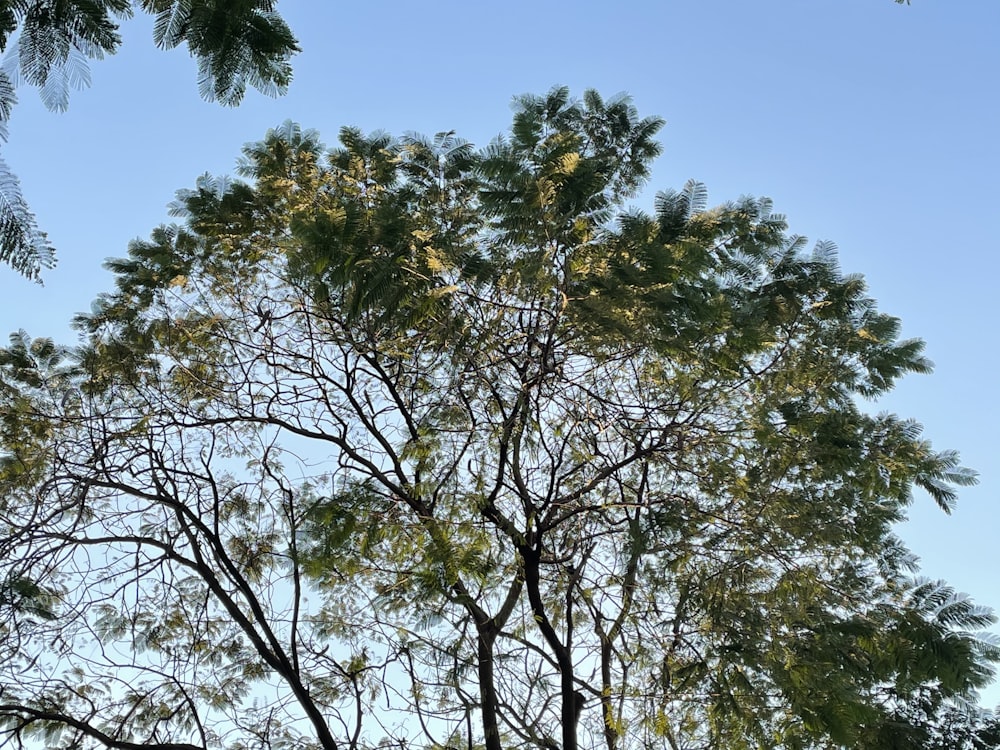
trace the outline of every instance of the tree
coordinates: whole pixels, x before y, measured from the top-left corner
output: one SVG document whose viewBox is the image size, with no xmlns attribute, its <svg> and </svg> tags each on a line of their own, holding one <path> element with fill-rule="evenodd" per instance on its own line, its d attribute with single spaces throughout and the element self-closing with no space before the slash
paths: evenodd
<svg viewBox="0 0 1000 750">
<path fill-rule="evenodd" d="M 1000 716 L 990 712 L 971 711 L 944 703 L 939 692 L 933 689 L 924 689 L 904 706 L 899 706 L 886 724 L 873 730 L 860 742 L 859 747 L 883 750 L 893 750 L 897 748 L 920 748 L 924 750 L 989 750 L 1000 746 Z"/>
<path fill-rule="evenodd" d="M 986 629 L 994 617 L 945 585 L 913 578 L 914 560 L 892 532 L 919 487 L 946 511 L 973 476 L 951 451 L 934 451 L 915 422 L 862 410 L 858 400 L 884 394 L 903 373 L 928 371 L 920 341 L 898 339 L 899 321 L 878 311 L 859 277 L 841 274 L 830 244 L 807 248 L 763 198 L 710 207 L 698 183 L 656 197 L 654 215 L 624 208 L 649 175 L 660 119 L 640 118 L 628 99 L 555 91 L 518 98 L 511 132 L 479 151 L 450 133 L 398 138 L 343 129 L 338 147 L 326 152 L 315 133 L 287 124 L 245 150 L 238 181 L 204 177 L 173 204 L 180 225 L 162 226 L 111 264 L 118 285 L 76 322 L 85 336 L 75 350 L 18 333 L 0 357 L 2 464 L 0 721 L 6 742 L 64 747 L 159 748 L 578 747 L 700 749 L 918 746 L 962 716 L 968 739 L 990 720 L 974 704 L 1000 653 Z"/>
<path fill-rule="evenodd" d="M 6 126 L 16 100 L 15 87 L 21 82 L 38 88 L 47 108 L 64 112 L 69 104 L 69 89 L 89 86 L 90 76 L 86 61 L 117 52 L 120 42 L 117 19 L 130 17 L 136 7 L 155 16 L 154 43 L 163 50 L 186 44 L 199 66 L 198 89 L 206 100 L 238 105 L 249 85 L 271 96 L 284 92 L 291 79 L 290 57 L 298 48 L 289 28 L 276 12 L 274 0 L 27 0 L 0 4 L 0 49 L 7 51 L 0 77 L 0 138 L 7 140 Z M 53 265 L 54 253 L 23 198 L 17 178 L 0 159 L 0 260 L 29 278 L 37 279 L 42 270 Z"/>
</svg>

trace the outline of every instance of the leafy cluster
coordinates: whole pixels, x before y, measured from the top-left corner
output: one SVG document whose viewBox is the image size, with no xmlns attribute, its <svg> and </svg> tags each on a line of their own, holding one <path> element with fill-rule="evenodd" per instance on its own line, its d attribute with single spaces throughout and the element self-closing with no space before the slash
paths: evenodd
<svg viewBox="0 0 1000 750">
<path fill-rule="evenodd" d="M 994 617 L 944 584 L 915 579 L 913 559 L 892 531 L 921 487 L 947 512 L 959 487 L 975 481 L 953 452 L 933 450 L 916 423 L 859 407 L 908 372 L 928 371 L 920 342 L 899 339 L 899 321 L 878 311 L 859 277 L 842 274 L 828 242 L 809 248 L 761 198 L 710 207 L 698 183 L 658 195 L 653 214 L 626 208 L 649 174 L 661 120 L 640 117 L 628 99 L 555 91 L 518 98 L 511 131 L 480 151 L 451 133 L 397 138 L 345 128 L 331 151 L 311 132 L 288 123 L 244 150 L 239 181 L 204 177 L 173 204 L 177 219 L 110 264 L 118 284 L 77 321 L 85 343 L 72 352 L 20 335 L 0 358 L 2 625 L 0 724 L 6 740 L 60 747 L 250 748 L 503 747 L 704 750 L 860 748 L 990 747 L 993 719 L 975 707 L 975 691 L 989 682 L 1000 648 L 985 631 Z"/>
<path fill-rule="evenodd" d="M 118 21 L 131 16 L 135 7 L 155 16 L 154 41 L 160 49 L 171 49 L 185 43 L 199 65 L 198 88 L 204 99 L 234 106 L 241 101 L 249 85 L 271 96 L 283 93 L 291 79 L 290 56 L 298 50 L 294 36 L 276 11 L 272 0 L 31 0 L 0 3 L 0 49 L 6 52 L 0 72 L 0 138 L 6 140 L 8 122 L 16 99 L 15 88 L 22 83 L 38 88 L 44 105 L 54 111 L 66 111 L 71 89 L 85 88 L 91 81 L 87 61 L 116 53 L 121 40 L 118 30 Z M 18 180 L 0 160 L 0 260 L 27 277 L 37 279 L 42 270 L 53 265 L 54 252 L 22 198 Z"/>
</svg>

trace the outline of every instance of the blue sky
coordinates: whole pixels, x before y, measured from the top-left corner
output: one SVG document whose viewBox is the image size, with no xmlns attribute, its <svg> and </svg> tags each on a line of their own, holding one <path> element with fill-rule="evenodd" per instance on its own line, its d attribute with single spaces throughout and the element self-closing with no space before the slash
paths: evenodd
<svg viewBox="0 0 1000 750">
<path fill-rule="evenodd" d="M 925 576 L 946 579 L 984 604 L 1000 607 L 1000 505 L 1000 392 L 997 387 L 1000 258 L 992 224 L 1000 201 L 1000 102 L 1000 4 L 989 0 L 915 0 L 909 8 L 886 0 L 742 0 L 492 3 L 283 0 L 277 4 L 302 44 L 289 94 L 275 101 L 251 92 L 239 109 L 225 109 L 198 99 L 195 67 L 185 51 L 160 52 L 153 47 L 148 17 L 125 22 L 121 53 L 92 65 L 93 86 L 74 94 L 67 114 L 47 113 L 33 90 L 21 89 L 3 156 L 20 177 L 26 197 L 59 253 L 59 263 L 38 287 L 0 267 L 0 334 L 19 329 L 73 343 L 67 322 L 111 283 L 100 264 L 167 219 L 166 204 L 201 173 L 230 174 L 242 146 L 288 118 L 319 131 L 330 144 L 343 124 L 398 133 L 453 130 L 482 145 L 509 125 L 511 96 L 566 84 L 576 92 L 630 93 L 641 114 L 665 117 L 664 152 L 637 206 L 650 207 L 654 193 L 693 178 L 706 182 L 712 203 L 750 194 L 770 196 L 795 233 L 837 242 L 844 271 L 863 273 L 882 309 L 903 319 L 904 335 L 924 338 L 936 374 L 911 377 L 873 409 L 888 409 L 920 420 L 936 447 L 956 448 L 981 475 L 980 486 L 962 491 L 959 507 L 950 519 L 921 494 L 901 534 L 922 559 Z M 986 700 L 1000 703 L 1000 688 L 992 689 Z"/>
</svg>

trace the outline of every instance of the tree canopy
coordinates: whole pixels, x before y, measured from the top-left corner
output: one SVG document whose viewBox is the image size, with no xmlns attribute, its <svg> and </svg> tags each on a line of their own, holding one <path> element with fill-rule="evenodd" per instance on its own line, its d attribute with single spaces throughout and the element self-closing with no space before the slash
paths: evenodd
<svg viewBox="0 0 1000 750">
<path fill-rule="evenodd" d="M 83 343 L 71 349 L 19 332 L 0 356 L 0 734 L 10 746 L 210 748 L 667 748 L 671 750 L 853 748 L 996 747 L 996 726 L 975 704 L 1000 655 L 988 628 L 994 616 L 945 584 L 916 577 L 914 559 L 893 532 L 915 495 L 951 510 L 958 487 L 975 481 L 954 452 L 933 450 L 916 422 L 862 408 L 906 373 L 929 371 L 920 341 L 899 339 L 899 320 L 878 311 L 861 278 L 841 272 L 831 243 L 806 244 L 764 198 L 710 206 L 700 183 L 658 194 L 652 213 L 627 207 L 649 175 L 661 119 L 640 117 L 628 98 L 572 97 L 562 88 L 517 99 L 510 131 L 481 150 L 450 133 L 396 137 L 344 128 L 334 149 L 290 122 L 244 149 L 237 180 L 203 177 L 172 204 L 179 223 L 161 227 L 110 264 L 118 285 L 77 320 Z"/>
<path fill-rule="evenodd" d="M 45 106 L 58 112 L 68 109 L 70 89 L 86 87 L 91 82 L 87 61 L 116 53 L 121 41 L 117 23 L 138 9 L 155 16 L 154 42 L 159 49 L 172 49 L 184 43 L 198 63 L 198 88 L 204 99 L 234 106 L 241 101 L 248 85 L 272 96 L 284 92 L 291 79 L 290 57 L 298 48 L 293 34 L 275 10 L 275 0 L 22 0 L 0 3 L 0 49 L 6 52 L 0 72 L 0 139 L 7 140 L 6 127 L 16 100 L 15 89 L 20 83 L 38 88 Z M 23 198 L 17 178 L 0 159 L 0 260 L 29 278 L 37 279 L 43 269 L 53 264 L 54 252 Z"/>
</svg>

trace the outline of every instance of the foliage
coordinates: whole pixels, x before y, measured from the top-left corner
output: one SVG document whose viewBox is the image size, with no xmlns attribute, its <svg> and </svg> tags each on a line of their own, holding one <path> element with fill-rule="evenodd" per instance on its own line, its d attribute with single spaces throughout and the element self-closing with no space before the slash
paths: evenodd
<svg viewBox="0 0 1000 750">
<path fill-rule="evenodd" d="M 34 215 L 28 207 L 23 197 L 19 181 L 4 160 L 0 159 L 0 262 L 8 265 L 14 270 L 26 277 L 38 280 L 43 269 L 52 267 L 54 260 L 54 251 L 45 234 L 39 229 Z M 0 80 L 0 89 L 5 83 Z"/>
<path fill-rule="evenodd" d="M 709 209 L 705 187 L 693 182 L 657 197 L 652 215 L 625 207 L 650 174 L 660 119 L 640 118 L 629 101 L 559 90 L 518 98 L 511 131 L 480 151 L 450 133 L 396 138 L 344 128 L 338 147 L 326 151 L 315 134 L 288 123 L 245 150 L 238 181 L 204 177 L 173 204 L 180 224 L 160 227 L 110 265 L 118 284 L 78 320 L 85 342 L 72 352 L 20 334 L 0 359 L 3 429 L 1 552 L 3 574 L 0 720 L 6 740 L 58 747 L 264 748 L 477 747 L 720 749 L 921 746 L 932 737 L 986 738 L 990 717 L 975 713 L 975 690 L 989 682 L 1000 651 L 986 629 L 994 617 L 945 585 L 913 578 L 913 559 L 892 532 L 919 487 L 947 512 L 959 487 L 975 480 L 951 451 L 934 451 L 915 422 L 861 408 L 906 373 L 929 370 L 919 341 L 899 339 L 899 321 L 878 311 L 859 277 L 842 274 L 828 242 L 808 249 L 764 199 L 745 198 Z"/>
<path fill-rule="evenodd" d="M 38 88 L 43 102 L 51 110 L 64 111 L 68 108 L 70 89 L 89 86 L 90 76 L 87 60 L 115 53 L 119 47 L 118 20 L 131 16 L 135 7 L 155 16 L 154 41 L 160 49 L 171 49 L 185 43 L 199 65 L 198 88 L 205 100 L 238 105 L 249 85 L 271 96 L 284 92 L 291 78 L 290 57 L 297 49 L 296 42 L 285 22 L 276 14 L 274 0 L 27 0 L 0 4 L 0 48 L 6 51 L 0 78 L 0 136 L 6 141 L 6 125 L 16 100 L 15 87 L 22 83 Z M 0 160 L 0 259 L 27 277 L 37 279 L 42 270 L 53 265 L 53 251 L 24 202 L 17 179 Z"/>
</svg>

